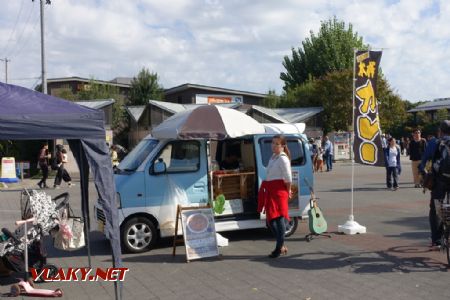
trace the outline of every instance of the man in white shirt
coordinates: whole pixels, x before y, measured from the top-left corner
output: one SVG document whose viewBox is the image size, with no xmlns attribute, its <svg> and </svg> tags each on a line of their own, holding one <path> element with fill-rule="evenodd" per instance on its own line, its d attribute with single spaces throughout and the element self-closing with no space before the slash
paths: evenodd
<svg viewBox="0 0 450 300">
<path fill-rule="evenodd" d="M 324 148 L 323 146 L 324 152 L 324 159 L 326 163 L 327 168 L 327 172 L 331 171 L 332 169 L 333 150 L 333 146 L 331 142 L 328 137 L 329 136 L 324 136 Z"/>
</svg>

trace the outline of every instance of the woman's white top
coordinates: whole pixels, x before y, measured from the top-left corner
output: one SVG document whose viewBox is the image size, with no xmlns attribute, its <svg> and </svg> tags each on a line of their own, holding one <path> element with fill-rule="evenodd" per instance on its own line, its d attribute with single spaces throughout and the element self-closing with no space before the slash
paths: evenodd
<svg viewBox="0 0 450 300">
<path fill-rule="evenodd" d="M 269 161 L 266 172 L 266 181 L 277 180 L 281 179 L 287 182 L 292 182 L 292 178 L 291 167 L 290 161 L 287 155 L 283 152 L 278 155 L 274 154 Z"/>
</svg>

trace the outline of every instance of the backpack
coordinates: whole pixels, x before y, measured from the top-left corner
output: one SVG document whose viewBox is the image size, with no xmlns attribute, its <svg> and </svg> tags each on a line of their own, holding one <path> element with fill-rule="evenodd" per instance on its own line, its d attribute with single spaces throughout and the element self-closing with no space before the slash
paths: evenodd
<svg viewBox="0 0 450 300">
<path fill-rule="evenodd" d="M 445 141 L 441 140 L 436 151 L 436 155 L 437 159 L 435 159 L 435 161 L 433 165 L 435 171 L 437 175 L 446 177 L 446 178 L 450 179 L 450 140 Z"/>
<path fill-rule="evenodd" d="M 62 154 L 59 150 L 56 154 L 56 156 L 51 159 L 51 169 L 54 170 L 58 170 L 58 166 L 62 161 Z"/>
<path fill-rule="evenodd" d="M 58 162 L 56 157 L 55 157 L 51 159 L 51 165 L 50 165 L 52 170 L 57 170 L 58 168 Z"/>
</svg>

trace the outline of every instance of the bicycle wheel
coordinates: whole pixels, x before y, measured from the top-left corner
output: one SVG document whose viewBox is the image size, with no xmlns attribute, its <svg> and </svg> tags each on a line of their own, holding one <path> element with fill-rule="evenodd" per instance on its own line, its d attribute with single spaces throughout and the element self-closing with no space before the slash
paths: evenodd
<svg viewBox="0 0 450 300">
<path fill-rule="evenodd" d="M 450 250 L 449 239 L 450 229 L 448 225 L 444 225 L 444 241 L 447 259 L 447 266 L 450 267 Z"/>
</svg>

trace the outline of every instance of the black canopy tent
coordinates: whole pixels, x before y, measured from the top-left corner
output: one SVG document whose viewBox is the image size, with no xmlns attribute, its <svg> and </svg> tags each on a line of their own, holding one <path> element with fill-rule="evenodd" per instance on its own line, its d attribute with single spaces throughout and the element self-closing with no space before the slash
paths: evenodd
<svg viewBox="0 0 450 300">
<path fill-rule="evenodd" d="M 90 230 L 89 213 L 89 199 L 88 194 L 89 170 L 91 170 L 101 205 L 104 211 L 105 219 L 105 233 L 112 247 L 113 267 L 121 267 L 120 235 L 118 220 L 118 212 L 115 200 L 115 186 L 113 180 L 113 173 L 111 161 L 105 139 L 104 118 L 103 111 L 96 110 L 81 106 L 69 101 L 17 86 L 0 83 L 0 140 L 41 140 L 61 138 L 68 140 L 70 148 L 74 155 L 80 170 L 80 180 L 82 213 L 85 220 L 87 234 Z M 90 250 L 89 241 L 87 239 L 89 263 L 90 265 Z"/>
</svg>

